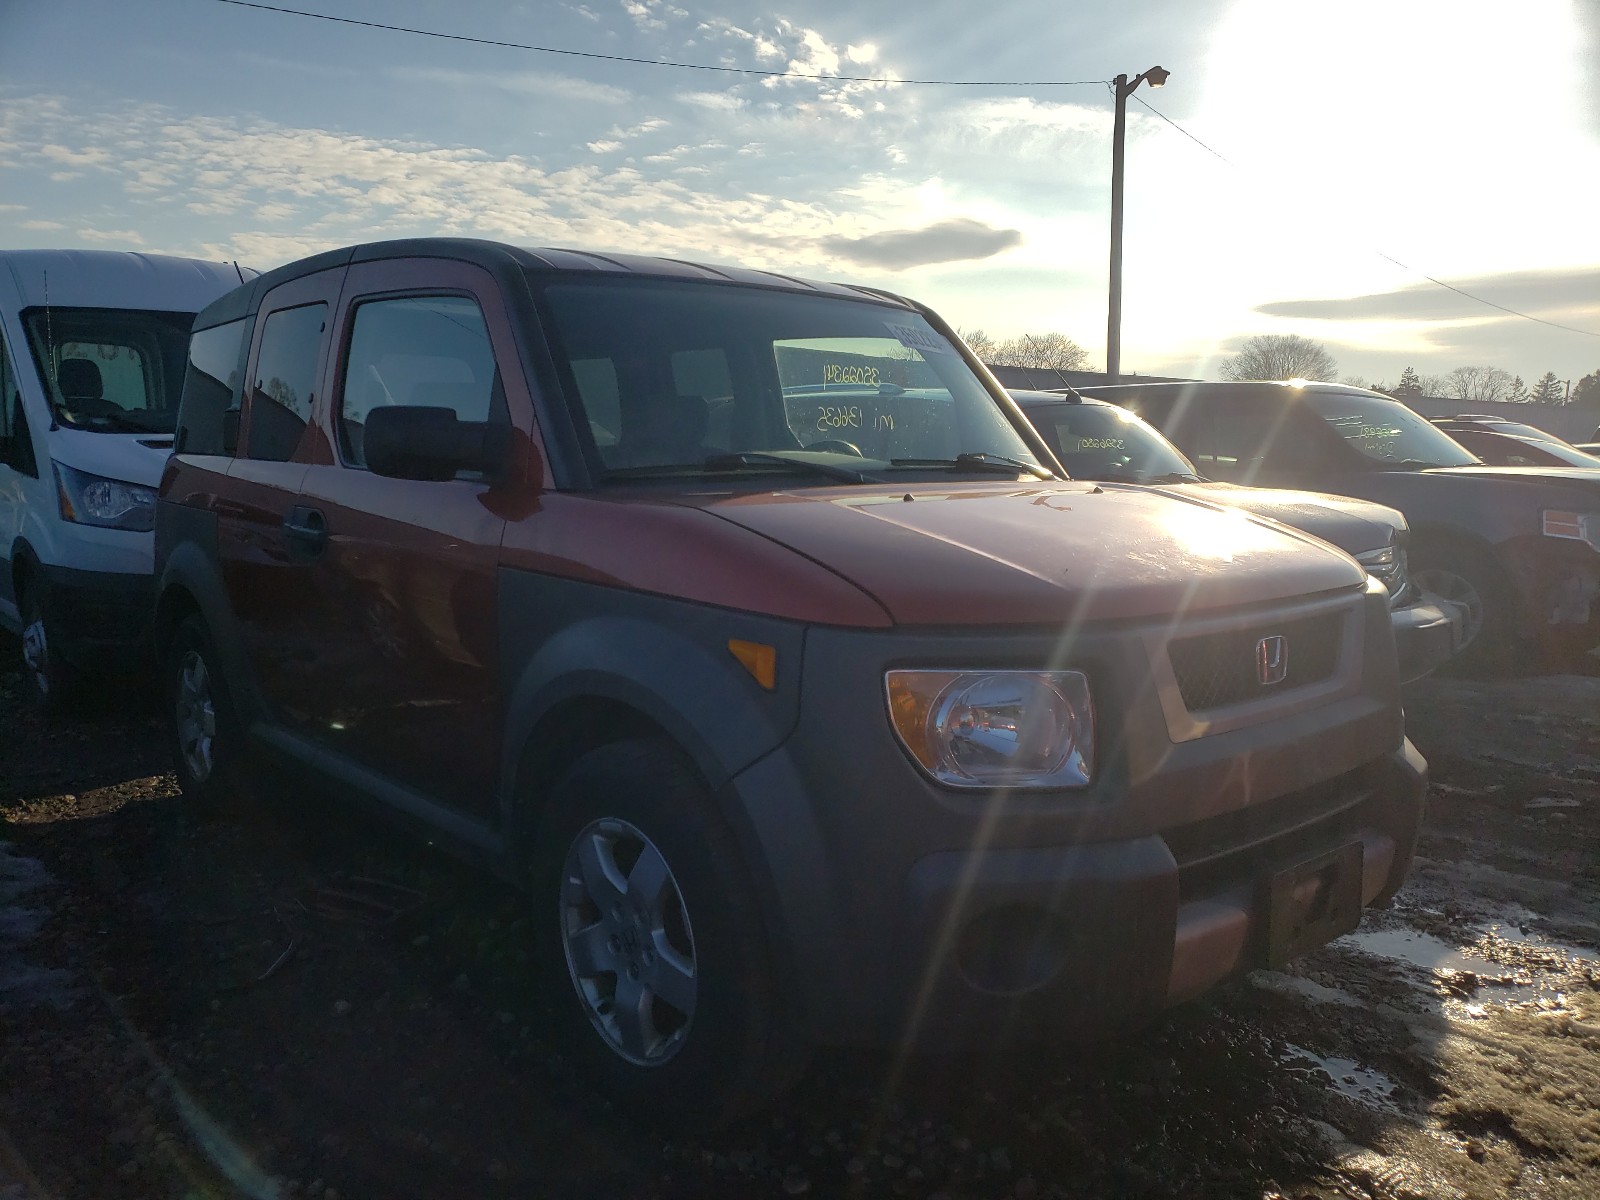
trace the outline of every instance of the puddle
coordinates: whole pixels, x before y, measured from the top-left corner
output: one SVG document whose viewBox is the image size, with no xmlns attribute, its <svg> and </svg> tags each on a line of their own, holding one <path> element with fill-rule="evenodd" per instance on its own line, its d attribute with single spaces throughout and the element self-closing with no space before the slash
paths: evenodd
<svg viewBox="0 0 1600 1200">
<path fill-rule="evenodd" d="M 1470 958 L 1458 948 L 1431 935 L 1410 929 L 1388 929 L 1360 930 L 1338 940 L 1335 945 L 1357 950 L 1373 956 L 1399 960 L 1430 972 L 1444 970 L 1463 972 L 1490 973 L 1494 966 L 1482 957 Z"/>
<path fill-rule="evenodd" d="M 73 987 L 71 973 L 63 970 L 30 966 L 22 961 L 21 952 L 37 935 L 49 915 L 43 910 L 22 902 L 54 882 L 39 862 L 13 853 L 10 843 L 0 842 L 0 1012 L 12 1007 L 30 1007 L 47 1004 L 59 1008 L 68 1007 L 82 996 L 82 989 Z"/>
<path fill-rule="evenodd" d="M 1332 1056 L 1324 1057 L 1302 1047 L 1290 1043 L 1285 1045 L 1285 1053 L 1279 1056 L 1280 1063 L 1291 1063 L 1302 1060 L 1310 1063 L 1324 1074 L 1333 1088 L 1341 1094 L 1370 1108 L 1388 1112 L 1400 1111 L 1392 1098 L 1397 1086 L 1394 1081 L 1382 1073 L 1363 1066 L 1355 1060 Z"/>
</svg>

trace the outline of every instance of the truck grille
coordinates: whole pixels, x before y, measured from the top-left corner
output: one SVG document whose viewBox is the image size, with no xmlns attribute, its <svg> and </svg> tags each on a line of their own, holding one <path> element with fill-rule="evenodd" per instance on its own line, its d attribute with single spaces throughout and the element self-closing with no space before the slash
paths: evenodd
<svg viewBox="0 0 1600 1200">
<path fill-rule="evenodd" d="M 1340 613 L 1324 613 L 1287 620 L 1266 620 L 1244 628 L 1175 639 L 1168 646 L 1168 655 L 1185 707 L 1192 712 L 1243 703 L 1326 680 L 1334 674 L 1340 660 L 1344 616 Z M 1257 662 L 1257 648 L 1264 638 L 1283 637 L 1287 669 L 1281 681 L 1263 684 Z"/>
</svg>

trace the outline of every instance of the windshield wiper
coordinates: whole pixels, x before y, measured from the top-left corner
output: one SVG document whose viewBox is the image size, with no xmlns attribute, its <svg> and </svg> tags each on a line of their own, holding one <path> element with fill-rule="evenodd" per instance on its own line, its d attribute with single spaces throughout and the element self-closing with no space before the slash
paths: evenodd
<svg viewBox="0 0 1600 1200">
<path fill-rule="evenodd" d="M 702 466 L 712 471 L 733 470 L 745 465 L 780 465 L 842 481 L 860 484 L 872 481 L 870 476 L 854 469 L 813 460 L 796 458 L 774 453 L 755 451 L 738 451 L 712 456 L 703 461 Z"/>
<path fill-rule="evenodd" d="M 780 466 L 794 472 L 812 474 L 843 482 L 862 484 L 873 480 L 866 474 L 845 467 L 772 453 L 753 451 L 739 451 L 710 456 L 697 464 L 663 464 L 609 469 L 604 474 L 605 478 L 639 478 L 684 474 L 729 473 L 748 466 Z"/>
<path fill-rule="evenodd" d="M 57 406 L 56 413 L 69 427 L 80 429 L 91 428 L 97 425 L 127 432 L 143 433 L 172 432 L 156 428 L 145 422 L 135 419 L 132 414 L 120 412 L 81 413 L 64 406 Z"/>
<path fill-rule="evenodd" d="M 960 453 L 953 459 L 898 458 L 889 460 L 892 468 L 944 468 L 952 470 L 996 470 L 1008 473 L 1023 471 L 1043 480 L 1053 480 L 1055 476 L 1040 466 L 986 451 Z"/>
</svg>

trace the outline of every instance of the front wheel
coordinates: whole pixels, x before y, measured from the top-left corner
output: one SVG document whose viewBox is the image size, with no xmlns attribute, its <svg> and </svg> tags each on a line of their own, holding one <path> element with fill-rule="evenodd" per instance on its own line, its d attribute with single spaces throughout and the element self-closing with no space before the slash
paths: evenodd
<svg viewBox="0 0 1600 1200">
<path fill-rule="evenodd" d="M 1511 655 L 1511 616 L 1505 588 L 1497 571 L 1482 553 L 1464 547 L 1423 546 L 1412 551 L 1410 577 L 1422 589 L 1458 606 L 1464 618 L 1464 640 L 1453 661 L 1445 665 L 1468 671 L 1492 672 L 1504 669 Z"/>
<path fill-rule="evenodd" d="M 758 903 L 745 863 L 698 775 L 672 747 L 659 741 L 631 741 L 602 746 L 581 757 L 553 788 L 538 838 L 531 882 L 540 930 L 543 974 L 562 994 L 556 1004 L 561 1031 L 599 1091 L 649 1125 L 709 1129 L 746 1113 L 792 1083 L 804 1061 L 804 1043 L 780 994 Z"/>
<path fill-rule="evenodd" d="M 46 594 L 42 584 L 30 577 L 24 580 L 20 600 L 24 701 L 28 709 L 47 720 L 59 717 L 70 711 L 75 695 L 76 682 L 70 668 L 61 657 L 57 624 L 49 612 Z"/>
</svg>

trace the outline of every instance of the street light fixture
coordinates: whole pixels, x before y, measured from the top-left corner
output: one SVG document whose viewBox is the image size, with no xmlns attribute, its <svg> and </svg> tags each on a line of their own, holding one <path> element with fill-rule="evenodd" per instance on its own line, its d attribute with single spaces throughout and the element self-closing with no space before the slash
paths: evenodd
<svg viewBox="0 0 1600 1200">
<path fill-rule="evenodd" d="M 1109 282 L 1108 326 L 1106 349 L 1106 372 L 1112 384 L 1120 381 L 1121 274 L 1124 185 L 1124 144 L 1127 98 L 1144 82 L 1154 89 L 1163 86 L 1171 73 L 1159 66 L 1154 66 L 1129 81 L 1125 74 L 1118 74 L 1113 81 L 1115 90 L 1115 113 L 1113 143 L 1111 227 Z"/>
</svg>

